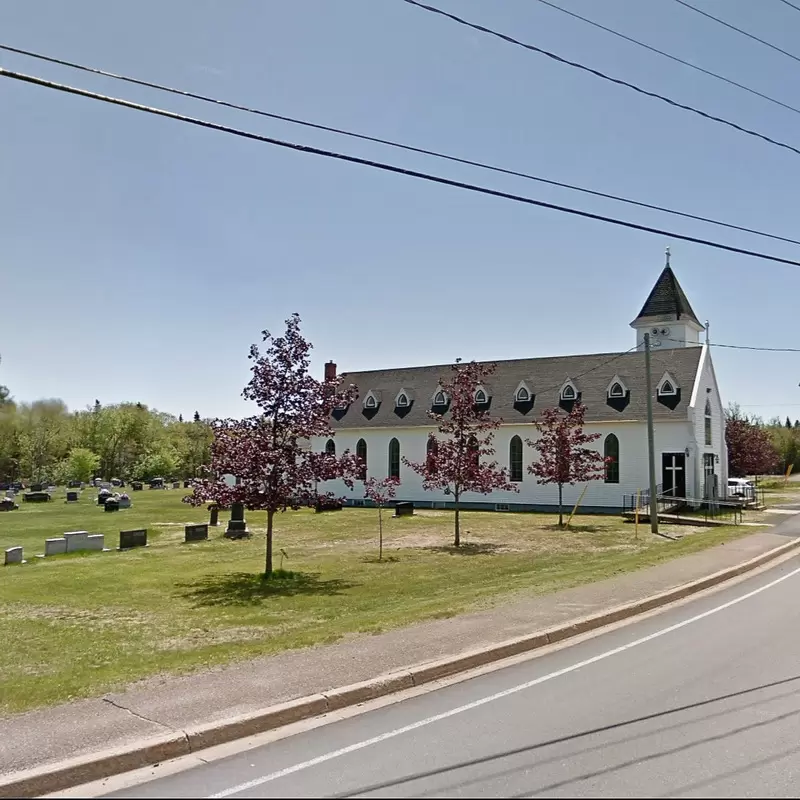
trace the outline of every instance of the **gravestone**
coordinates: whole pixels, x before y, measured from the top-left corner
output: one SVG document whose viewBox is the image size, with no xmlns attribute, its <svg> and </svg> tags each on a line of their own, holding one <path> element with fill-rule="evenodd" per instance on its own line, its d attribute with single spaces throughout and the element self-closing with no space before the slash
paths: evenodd
<svg viewBox="0 0 800 800">
<path fill-rule="evenodd" d="M 164 478 L 153 478 L 149 483 L 150 489 L 164 489 Z"/>
<path fill-rule="evenodd" d="M 45 540 L 45 556 L 52 556 L 66 553 L 67 541 L 64 537 L 60 537 L 56 538 L 50 538 Z"/>
<path fill-rule="evenodd" d="M 414 516 L 414 502 L 403 502 L 397 502 L 395 506 L 395 512 L 394 516 L 397 517 Z"/>
<path fill-rule="evenodd" d="M 66 502 L 77 502 L 79 499 L 79 493 L 76 491 L 67 491 L 66 496 Z"/>
<path fill-rule="evenodd" d="M 233 503 L 231 507 L 231 517 L 224 535 L 227 538 L 234 539 L 249 538 L 251 535 L 247 528 L 245 517 L 245 509 L 243 503 Z"/>
<path fill-rule="evenodd" d="M 70 489 L 82 488 L 82 481 L 72 480 L 67 483 L 67 488 Z"/>
<path fill-rule="evenodd" d="M 208 538 L 208 524 L 187 524 L 185 527 L 185 542 L 191 542 L 207 540 Z"/>
<path fill-rule="evenodd" d="M 44 487 L 45 486 L 41 483 L 35 483 L 30 486 L 30 490 L 33 492 L 39 492 L 43 491 Z"/>
<path fill-rule="evenodd" d="M 120 479 L 116 478 L 112 478 L 111 481 L 112 486 L 119 487 L 122 485 L 122 481 Z"/>
<path fill-rule="evenodd" d="M 119 509 L 126 509 L 131 507 L 132 503 L 131 499 L 127 496 L 122 496 L 117 500 Z"/>
<path fill-rule="evenodd" d="M 209 525 L 214 527 L 218 526 L 219 507 L 216 505 L 209 506 L 210 516 L 210 520 Z"/>
<path fill-rule="evenodd" d="M 118 499 L 112 496 L 108 498 L 104 504 L 104 512 L 117 512 L 120 508 L 120 504 Z"/>
<path fill-rule="evenodd" d="M 37 491 L 35 492 L 29 492 L 24 494 L 23 497 L 24 502 L 48 502 L 51 498 L 49 493 L 41 491 Z"/>
<path fill-rule="evenodd" d="M 10 498 L 4 498 L 0 500 L 0 512 L 5 511 L 9 511 L 18 510 L 19 506 Z"/>
<path fill-rule="evenodd" d="M 86 549 L 92 551 L 100 551 L 104 550 L 104 534 L 89 534 L 86 541 Z"/>
<path fill-rule="evenodd" d="M 4 564 L 7 565 L 24 563 L 23 558 L 23 547 L 17 546 L 5 550 L 5 559 Z"/>
<path fill-rule="evenodd" d="M 133 491 L 139 491 L 143 490 L 143 483 L 138 481 L 134 481 L 133 483 L 132 481 L 132 487 Z"/>
<path fill-rule="evenodd" d="M 109 490 L 105 489 L 101 489 L 98 495 L 97 500 L 97 505 L 105 505 L 108 500 L 113 498 L 112 494 Z"/>
<path fill-rule="evenodd" d="M 8 483 L 0 482 L 0 491 L 6 491 L 10 489 L 12 484 Z"/>
<path fill-rule="evenodd" d="M 192 482 L 191 480 L 184 480 L 183 483 L 183 488 L 191 488 Z"/>
<path fill-rule="evenodd" d="M 172 488 L 175 489 L 180 489 L 180 482 L 178 481 L 176 481 L 172 483 Z"/>
<path fill-rule="evenodd" d="M 68 553 L 75 552 L 86 549 L 89 533 L 86 531 L 76 531 L 72 532 L 66 532 L 63 536 L 66 542 L 66 552 Z"/>
<path fill-rule="evenodd" d="M 121 550 L 147 546 L 147 529 L 135 529 L 137 530 L 120 531 L 119 548 Z"/>
</svg>

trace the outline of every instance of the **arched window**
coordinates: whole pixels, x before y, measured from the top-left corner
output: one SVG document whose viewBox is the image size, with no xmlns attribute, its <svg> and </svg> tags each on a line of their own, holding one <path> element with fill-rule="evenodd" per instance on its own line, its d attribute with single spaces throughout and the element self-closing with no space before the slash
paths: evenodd
<svg viewBox="0 0 800 800">
<path fill-rule="evenodd" d="M 619 382 L 615 382 L 611 387 L 609 391 L 609 396 L 613 398 L 619 398 L 624 396 L 624 392 L 623 388 Z"/>
<path fill-rule="evenodd" d="M 472 434 L 467 443 L 467 451 L 468 459 L 470 459 L 472 466 L 477 470 L 480 464 L 480 455 L 478 443 L 476 437 Z"/>
<path fill-rule="evenodd" d="M 356 446 L 356 456 L 360 463 L 360 470 L 359 479 L 363 481 L 367 479 L 367 444 L 364 439 L 359 439 Z"/>
<path fill-rule="evenodd" d="M 574 388 L 571 384 L 567 384 L 562 388 L 561 395 L 561 400 L 576 400 L 576 393 Z"/>
<path fill-rule="evenodd" d="M 712 413 L 710 401 L 707 399 L 705 406 L 704 420 L 705 442 L 705 446 L 712 446 L 713 442 L 712 431 Z"/>
<path fill-rule="evenodd" d="M 620 483 L 619 442 L 618 437 L 614 434 L 610 434 L 606 436 L 604 443 L 604 456 L 607 460 L 605 468 L 605 483 Z"/>
<path fill-rule="evenodd" d="M 388 454 L 388 473 L 389 477 L 400 478 L 400 444 L 397 438 L 392 438 L 389 443 Z"/>
<path fill-rule="evenodd" d="M 521 438 L 516 435 L 511 438 L 509 448 L 509 464 L 510 480 L 513 482 L 521 482 L 523 479 L 523 444 Z"/>
<path fill-rule="evenodd" d="M 482 389 L 478 389 L 475 393 L 474 403 L 479 404 L 485 404 L 487 401 L 487 396 L 486 392 Z"/>
<path fill-rule="evenodd" d="M 676 390 L 674 386 L 670 380 L 665 380 L 659 388 L 659 395 L 676 395 Z"/>
<path fill-rule="evenodd" d="M 372 395 L 368 395 L 365 400 L 364 404 L 365 408 L 372 409 L 377 408 L 377 403 L 376 398 Z"/>
<path fill-rule="evenodd" d="M 446 405 L 447 401 L 446 396 L 444 392 L 440 390 L 435 394 L 434 401 L 434 406 L 442 406 Z"/>
<path fill-rule="evenodd" d="M 396 403 L 397 407 L 407 407 L 409 404 L 408 398 L 406 394 L 403 393 L 398 396 Z"/>
<path fill-rule="evenodd" d="M 526 402 L 530 400 L 530 394 L 526 387 L 520 387 L 517 391 L 515 400 L 518 402 Z"/>
<path fill-rule="evenodd" d="M 426 465 L 429 473 L 436 474 L 437 470 L 438 442 L 434 435 L 430 435 L 427 442 L 426 451 Z"/>
<path fill-rule="evenodd" d="M 333 439 L 329 439 L 326 444 L 325 449 L 326 454 L 331 455 L 336 455 L 336 448 L 335 443 Z"/>
</svg>

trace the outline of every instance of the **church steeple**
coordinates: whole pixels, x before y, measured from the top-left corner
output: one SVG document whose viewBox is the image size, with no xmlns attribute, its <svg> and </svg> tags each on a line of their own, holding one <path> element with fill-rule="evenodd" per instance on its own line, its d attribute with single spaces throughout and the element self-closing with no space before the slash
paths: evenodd
<svg viewBox="0 0 800 800">
<path fill-rule="evenodd" d="M 670 251 L 667 247 L 665 266 L 638 315 L 631 325 L 637 332 L 637 344 L 642 345 L 645 331 L 651 333 L 651 344 L 662 349 L 678 347 L 695 346 L 699 344 L 699 333 L 704 329 L 693 310 L 670 265 Z"/>
</svg>

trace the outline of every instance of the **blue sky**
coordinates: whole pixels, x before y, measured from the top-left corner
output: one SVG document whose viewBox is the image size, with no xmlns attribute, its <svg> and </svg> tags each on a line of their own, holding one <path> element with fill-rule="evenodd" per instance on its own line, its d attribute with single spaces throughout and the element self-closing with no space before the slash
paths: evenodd
<svg viewBox="0 0 800 800">
<path fill-rule="evenodd" d="M 315 370 L 328 358 L 351 370 L 430 363 L 625 350 L 636 342 L 630 323 L 663 266 L 665 245 L 671 244 L 673 267 L 701 320 L 710 319 L 712 342 L 770 347 L 799 346 L 795 333 L 800 270 L 285 150 L 4 79 L 0 83 L 0 272 L 5 290 L 0 308 L 0 379 L 19 401 L 58 395 L 73 407 L 135 399 L 176 414 L 237 415 L 250 411 L 239 393 L 248 376 L 248 345 L 298 311 L 314 347 Z M 800 157 L 393 0 L 70 0 L 7 0 L 0 4 L 2 42 L 234 101 L 795 237 Z M 797 115 L 626 43 L 532 0 L 435 0 L 435 5 L 800 146 Z M 1 66 L 270 135 L 389 162 L 800 260 L 800 248 L 495 174 L 336 137 L 2 53 Z M 562 6 L 791 103 L 795 101 L 800 65 L 667 0 L 557 0 Z M 723 397 L 761 414 L 800 417 L 800 355 L 718 350 L 714 354 Z M 775 0 L 696 0 L 704 8 L 789 50 L 800 50 L 800 14 Z"/>
</svg>

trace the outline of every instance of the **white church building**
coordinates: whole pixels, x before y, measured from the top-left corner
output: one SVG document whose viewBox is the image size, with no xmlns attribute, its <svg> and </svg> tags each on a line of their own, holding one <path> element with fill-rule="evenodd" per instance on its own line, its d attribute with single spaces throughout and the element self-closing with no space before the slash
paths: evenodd
<svg viewBox="0 0 800 800">
<path fill-rule="evenodd" d="M 538 455 L 525 441 L 538 438 L 533 423 L 545 408 L 559 406 L 568 410 L 577 400 L 585 406 L 585 432 L 601 434 L 592 446 L 613 460 L 603 479 L 590 482 L 580 505 L 583 511 L 618 513 L 624 498 L 648 487 L 648 454 L 644 334 L 650 333 L 656 477 L 660 492 L 698 501 L 717 489 L 722 496 L 728 483 L 724 412 L 705 329 L 699 321 L 668 262 L 631 326 L 635 332 L 637 349 L 627 352 L 496 361 L 496 370 L 475 399 L 503 423 L 494 433 L 495 461 L 505 467 L 519 491 L 496 491 L 488 495 L 465 493 L 462 498 L 462 508 L 519 511 L 552 511 L 557 505 L 557 486 L 539 484 L 526 468 Z M 335 439 L 313 441 L 313 449 L 356 452 L 367 464 L 367 474 L 378 478 L 393 475 L 401 480 L 396 500 L 413 502 L 419 507 L 449 508 L 453 499 L 442 492 L 424 491 L 420 476 L 403 463 L 403 456 L 414 462 L 425 461 L 428 434 L 437 430 L 427 411 L 442 411 L 440 381 L 449 379 L 450 365 L 342 373 L 343 382 L 357 386 L 359 397 L 351 406 L 334 412 Z M 318 488 L 346 498 L 347 505 L 365 505 L 360 481 L 350 490 L 340 481 L 329 481 Z M 575 504 L 585 485 L 564 486 L 564 505 Z M 336 364 L 326 364 L 326 375 L 335 375 Z"/>
</svg>

